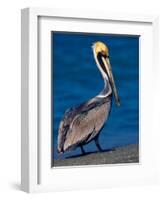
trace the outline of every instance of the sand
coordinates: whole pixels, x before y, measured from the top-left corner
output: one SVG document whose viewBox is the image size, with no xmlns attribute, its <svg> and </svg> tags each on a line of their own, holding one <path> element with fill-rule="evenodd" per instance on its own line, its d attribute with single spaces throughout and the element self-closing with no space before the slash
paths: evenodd
<svg viewBox="0 0 163 200">
<path fill-rule="evenodd" d="M 113 164 L 132 163 L 138 163 L 139 161 L 139 148 L 137 144 L 133 144 L 125 146 L 122 147 L 118 147 L 111 150 L 105 150 L 101 152 L 90 152 L 84 155 L 78 155 L 71 157 L 63 159 L 54 160 L 54 165 L 55 167 L 60 166 L 73 166 L 90 165 Z"/>
</svg>

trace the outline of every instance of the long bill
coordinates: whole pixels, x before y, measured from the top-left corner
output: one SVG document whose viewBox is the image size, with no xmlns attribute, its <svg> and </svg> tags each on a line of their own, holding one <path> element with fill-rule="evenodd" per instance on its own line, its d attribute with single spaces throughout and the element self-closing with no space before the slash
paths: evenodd
<svg viewBox="0 0 163 200">
<path fill-rule="evenodd" d="M 108 74 L 109 78 L 113 91 L 115 99 L 117 106 L 120 106 L 120 99 L 116 88 L 114 79 L 110 63 L 109 58 L 106 58 L 102 57 L 102 59 L 103 61 Z"/>
</svg>

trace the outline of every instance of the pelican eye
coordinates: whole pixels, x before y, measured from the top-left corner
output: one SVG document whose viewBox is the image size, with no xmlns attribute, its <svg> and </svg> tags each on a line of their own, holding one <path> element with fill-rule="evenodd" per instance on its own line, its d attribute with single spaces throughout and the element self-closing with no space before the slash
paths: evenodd
<svg viewBox="0 0 163 200">
<path fill-rule="evenodd" d="M 101 53 L 104 58 L 109 58 L 109 54 L 105 51 L 102 50 Z"/>
<path fill-rule="evenodd" d="M 106 52 L 102 50 L 101 52 L 103 56 L 106 56 Z"/>
</svg>

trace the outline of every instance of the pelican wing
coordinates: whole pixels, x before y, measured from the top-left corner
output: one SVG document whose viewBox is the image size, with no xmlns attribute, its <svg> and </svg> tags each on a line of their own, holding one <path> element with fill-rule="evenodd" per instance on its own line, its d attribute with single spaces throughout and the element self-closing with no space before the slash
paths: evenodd
<svg viewBox="0 0 163 200">
<path fill-rule="evenodd" d="M 79 145 L 82 144 L 86 143 L 93 139 L 98 133 L 104 124 L 107 119 L 108 115 L 108 112 L 109 108 L 111 105 L 109 101 L 108 101 L 101 104 L 90 107 L 90 105 L 89 104 L 89 109 L 85 109 L 81 112 L 76 115 L 73 119 L 69 127 L 69 130 L 66 135 L 64 143 L 64 151 L 68 150 L 66 149 L 74 148 Z"/>
<path fill-rule="evenodd" d="M 68 139 L 68 132 L 71 131 L 72 125 L 75 120 L 80 116 L 80 113 L 85 112 L 89 109 L 91 109 L 94 104 L 93 103 L 96 98 L 95 98 L 93 99 L 92 99 L 85 103 L 79 105 L 79 106 L 71 108 L 66 110 L 63 118 L 60 123 L 59 127 L 58 138 L 58 152 L 63 152 L 64 150 L 64 144 L 67 137 Z"/>
</svg>

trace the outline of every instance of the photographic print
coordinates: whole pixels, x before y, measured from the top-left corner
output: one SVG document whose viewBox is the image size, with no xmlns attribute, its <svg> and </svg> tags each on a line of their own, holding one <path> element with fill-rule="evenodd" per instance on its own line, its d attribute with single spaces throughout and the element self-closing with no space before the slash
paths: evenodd
<svg viewBox="0 0 163 200">
<path fill-rule="evenodd" d="M 99 165 L 104 164 L 139 163 L 139 35 L 122 35 L 110 34 L 88 33 L 58 32 L 52 31 L 52 41 L 51 45 L 52 51 L 52 140 L 52 162 L 54 167 L 67 166 Z"/>
</svg>

